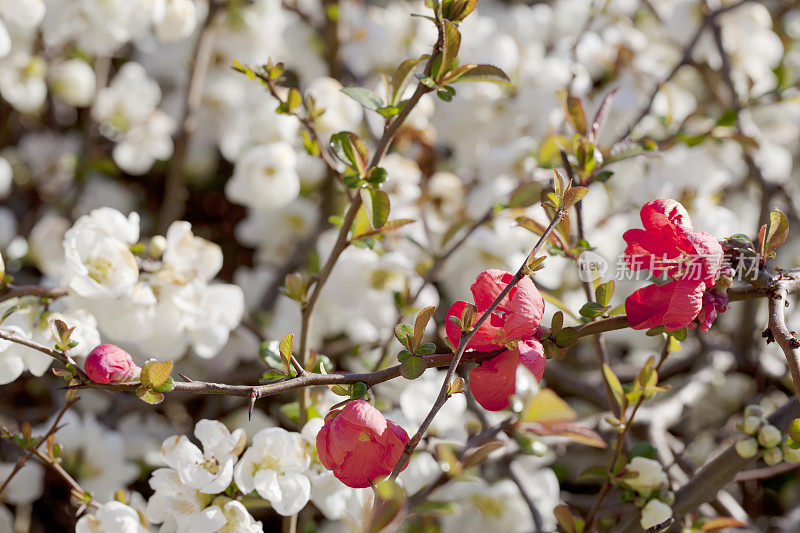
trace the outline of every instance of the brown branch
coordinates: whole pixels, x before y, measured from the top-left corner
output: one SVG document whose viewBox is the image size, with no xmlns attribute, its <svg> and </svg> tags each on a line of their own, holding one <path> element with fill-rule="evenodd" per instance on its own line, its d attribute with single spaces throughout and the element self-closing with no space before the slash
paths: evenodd
<svg viewBox="0 0 800 533">
<path fill-rule="evenodd" d="M 788 303 L 788 293 L 787 288 L 781 281 L 778 285 L 769 299 L 769 331 L 784 353 L 793 381 L 796 398 L 800 401 L 800 343 L 795 333 L 788 330 L 785 320 L 785 308 Z M 796 281 L 792 285 L 799 285 Z"/>
<path fill-rule="evenodd" d="M 192 55 L 192 61 L 189 77 L 183 98 L 183 114 L 173 153 L 166 176 L 164 192 L 158 226 L 158 233 L 164 234 L 171 223 L 183 216 L 188 193 L 185 187 L 184 174 L 190 144 L 197 127 L 197 116 L 202 100 L 202 92 L 211 57 L 214 33 L 214 23 L 224 3 L 217 0 L 212 0 L 209 4 L 209 10 L 206 18 L 201 27 Z"/>
<path fill-rule="evenodd" d="M 35 451 L 53 434 L 59 429 L 59 422 L 70 407 L 80 399 L 78 398 L 74 398 L 67 401 L 63 408 L 59 412 L 56 416 L 48 431 L 28 450 L 26 455 L 20 458 L 16 463 L 14 468 L 0 487 L 0 500 L 2 495 L 2 494 L 16 474 L 21 470 L 26 462 L 33 456 Z"/>
<path fill-rule="evenodd" d="M 468 333 L 463 334 L 450 364 L 436 400 L 420 427 L 414 435 L 406 445 L 402 454 L 391 474 L 391 479 L 396 479 L 405 466 L 422 437 L 440 409 L 448 399 L 448 389 L 463 355 L 470 340 L 481 326 L 491 315 L 496 307 L 508 294 L 511 290 L 525 275 L 525 270 L 530 258 L 534 257 L 539 250 L 543 246 L 549 235 L 566 215 L 566 211 L 559 209 L 555 214 L 549 225 L 540 237 L 533 249 L 506 286 L 483 313 Z"/>
<path fill-rule="evenodd" d="M 67 288 L 59 287 L 50 288 L 32 285 L 17 285 L 9 284 L 0 290 L 0 302 L 15 298 L 27 296 L 33 296 L 41 298 L 47 298 L 56 299 L 67 295 Z"/>
</svg>

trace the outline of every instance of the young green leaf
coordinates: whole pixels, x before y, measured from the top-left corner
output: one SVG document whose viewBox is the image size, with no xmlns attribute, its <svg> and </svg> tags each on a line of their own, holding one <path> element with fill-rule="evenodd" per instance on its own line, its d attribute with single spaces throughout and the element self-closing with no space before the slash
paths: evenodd
<svg viewBox="0 0 800 533">
<path fill-rule="evenodd" d="M 279 344 L 279 352 L 283 363 L 286 368 L 287 373 L 291 374 L 291 361 L 293 346 L 293 334 L 286 334 L 281 340 Z"/>
<path fill-rule="evenodd" d="M 581 100 L 564 91 L 560 91 L 558 94 L 566 118 L 575 132 L 582 136 L 586 136 L 587 132 L 587 126 L 585 114 Z"/>
<path fill-rule="evenodd" d="M 764 251 L 768 254 L 774 251 L 784 243 L 788 235 L 789 229 L 789 222 L 787 216 L 780 210 L 776 208 L 770 214 L 770 220 L 769 229 L 767 233 Z"/>
<path fill-rule="evenodd" d="M 342 92 L 359 103 L 368 110 L 376 111 L 384 106 L 382 99 L 372 91 L 363 87 L 347 87 L 342 89 Z"/>
<path fill-rule="evenodd" d="M 448 80 L 447 83 L 474 82 L 483 81 L 490 82 L 509 87 L 514 87 L 510 79 L 506 73 L 496 66 L 484 64 L 478 64 L 473 68 L 461 74 L 455 79 Z"/>
<path fill-rule="evenodd" d="M 435 310 L 435 306 L 430 306 L 421 310 L 417 315 L 415 319 L 413 335 L 413 346 L 415 350 L 420 344 L 426 327 Z"/>
<path fill-rule="evenodd" d="M 610 280 L 607 282 L 599 285 L 595 290 L 595 294 L 597 303 L 604 307 L 609 305 L 614 292 L 615 286 L 614 280 Z"/>
<path fill-rule="evenodd" d="M 390 201 L 388 195 L 385 191 L 366 188 L 360 190 L 361 196 L 370 225 L 375 230 L 380 229 L 387 221 L 390 210 Z"/>
<path fill-rule="evenodd" d="M 159 387 L 165 383 L 170 376 L 173 366 L 173 361 L 164 361 L 150 364 L 148 367 L 148 377 L 149 385 L 154 388 Z"/>
<path fill-rule="evenodd" d="M 397 106 L 402 96 L 402 92 L 405 87 L 412 76 L 417 66 L 429 56 L 425 55 L 417 59 L 408 59 L 404 61 L 396 68 L 391 77 L 390 84 L 390 102 L 391 106 Z"/>
<path fill-rule="evenodd" d="M 444 39 L 441 68 L 439 69 L 438 80 L 441 80 L 446 73 L 451 70 L 456 62 L 461 42 L 461 34 L 454 24 L 448 20 L 443 21 L 443 35 Z"/>
<path fill-rule="evenodd" d="M 604 363 L 603 366 L 603 374 L 617 403 L 620 408 L 620 412 L 624 412 L 627 405 L 627 399 L 626 401 L 624 390 L 619 380 L 611 368 L 611 367 Z"/>
</svg>

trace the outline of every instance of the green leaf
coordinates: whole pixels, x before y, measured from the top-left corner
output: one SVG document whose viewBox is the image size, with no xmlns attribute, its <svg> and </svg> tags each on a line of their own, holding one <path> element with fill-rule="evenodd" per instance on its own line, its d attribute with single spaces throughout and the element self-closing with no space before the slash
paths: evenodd
<svg viewBox="0 0 800 533">
<path fill-rule="evenodd" d="M 402 91 L 413 75 L 414 71 L 421 61 L 427 58 L 427 56 L 423 56 L 417 59 L 408 59 L 404 61 L 396 68 L 391 77 L 390 84 L 390 102 L 391 106 L 397 106 L 402 95 Z"/>
<path fill-rule="evenodd" d="M 615 284 L 614 280 L 609 280 L 609 281 L 598 286 L 595 290 L 595 294 L 597 303 L 604 307 L 609 305 L 615 289 Z"/>
<path fill-rule="evenodd" d="M 588 192 L 588 188 L 581 186 L 575 186 L 566 191 L 564 195 L 563 202 L 563 208 L 567 208 L 575 204 L 585 197 Z"/>
<path fill-rule="evenodd" d="M 597 182 L 607 182 L 608 180 L 614 173 L 613 171 L 605 170 L 595 174 L 593 180 Z"/>
<path fill-rule="evenodd" d="M 174 381 L 172 377 L 168 377 L 162 384 L 157 386 L 153 386 L 152 389 L 156 392 L 164 393 L 173 390 L 174 386 Z"/>
<path fill-rule="evenodd" d="M 384 191 L 365 188 L 360 191 L 361 196 L 371 227 L 376 230 L 380 229 L 386 222 L 388 218 L 390 210 L 390 201 L 387 193 Z"/>
<path fill-rule="evenodd" d="M 286 102 L 286 106 L 289 112 L 293 111 L 300 105 L 302 101 L 302 97 L 300 93 L 297 88 L 293 88 L 289 91 Z"/>
<path fill-rule="evenodd" d="M 13 305 L 6 310 L 0 318 L 0 324 L 11 315 L 15 312 L 20 309 L 21 305 Z"/>
<path fill-rule="evenodd" d="M 173 361 L 165 361 L 163 362 L 158 362 L 148 365 L 147 373 L 149 386 L 154 388 L 159 387 L 165 383 L 170 376 L 173 366 Z M 143 384 L 144 380 L 142 380 Z"/>
<path fill-rule="evenodd" d="M 607 471 L 605 467 L 601 466 L 593 466 L 585 469 L 576 479 L 576 481 L 584 481 L 593 479 L 597 479 L 604 480 L 607 476 Z"/>
<path fill-rule="evenodd" d="M 686 327 L 680 329 L 672 331 L 667 332 L 668 336 L 669 335 L 678 341 L 683 341 L 687 338 L 688 330 Z"/>
<path fill-rule="evenodd" d="M 572 513 L 566 505 L 562 504 L 555 507 L 553 511 L 558 523 L 565 533 L 579 533 L 575 523 L 575 519 Z"/>
<path fill-rule="evenodd" d="M 291 374 L 291 361 L 293 345 L 293 334 L 286 334 L 281 340 L 279 344 L 279 353 L 281 357 L 283 363 L 286 368 L 287 373 Z"/>
<path fill-rule="evenodd" d="M 510 79 L 502 69 L 492 65 L 482 64 L 478 64 L 473 68 L 462 74 L 456 79 L 449 80 L 448 83 L 473 82 L 483 81 L 495 83 L 509 87 L 514 87 Z"/>
<path fill-rule="evenodd" d="M 555 195 L 560 199 L 564 197 L 565 192 L 568 185 L 568 180 L 556 169 L 554 169 L 554 183 L 553 181 L 554 191 Z"/>
<path fill-rule="evenodd" d="M 554 336 L 558 334 L 561 330 L 563 326 L 563 312 L 558 310 L 553 316 L 551 324 L 551 335 Z"/>
<path fill-rule="evenodd" d="M 358 382 L 351 385 L 350 390 L 350 400 L 356 400 L 361 398 L 367 393 L 368 387 L 364 382 Z"/>
<path fill-rule="evenodd" d="M 572 327 L 562 328 L 553 338 L 558 346 L 564 348 L 569 347 L 575 344 L 578 338 L 578 332 L 576 328 Z"/>
<path fill-rule="evenodd" d="M 587 127 L 586 118 L 582 103 L 580 99 L 571 95 L 565 91 L 560 91 L 558 94 L 566 118 L 575 132 L 582 136 L 586 136 L 587 132 Z"/>
<path fill-rule="evenodd" d="M 373 167 L 370 171 L 367 177 L 367 181 L 373 185 L 377 186 L 386 181 L 388 177 L 388 173 L 386 169 L 382 167 Z"/>
<path fill-rule="evenodd" d="M 407 379 L 412 380 L 418 378 L 424 373 L 426 366 L 424 359 L 418 356 L 412 356 L 401 363 L 400 371 L 402 376 Z"/>
<path fill-rule="evenodd" d="M 643 442 L 636 445 L 632 450 L 629 455 L 629 460 L 635 457 L 643 457 L 651 459 L 655 459 L 657 452 L 654 446 L 647 442 Z"/>
<path fill-rule="evenodd" d="M 362 87 L 347 87 L 342 89 L 342 92 L 359 103 L 368 110 L 376 111 L 384 106 L 383 101 L 379 96 L 369 89 Z"/>
<path fill-rule="evenodd" d="M 414 351 L 419 346 L 425 331 L 427 325 L 435 310 L 435 306 L 430 306 L 421 310 L 417 315 L 415 319 L 413 334 L 413 345 Z"/>
<path fill-rule="evenodd" d="M 506 205 L 508 209 L 530 207 L 540 200 L 543 188 L 542 184 L 534 181 L 522 182 L 513 192 L 512 192 Z"/>
<path fill-rule="evenodd" d="M 583 305 L 579 311 L 580 315 L 585 317 L 592 318 L 602 316 L 611 306 L 604 306 L 596 302 L 588 302 Z"/>
<path fill-rule="evenodd" d="M 275 369 L 269 369 L 264 372 L 258 382 L 265 384 L 283 380 L 289 376 L 285 372 Z"/>
<path fill-rule="evenodd" d="M 399 342 L 404 346 L 409 349 L 413 348 L 413 343 L 414 331 L 413 326 L 409 324 L 398 324 L 394 330 L 395 335 Z"/>
<path fill-rule="evenodd" d="M 624 390 L 619 380 L 611 368 L 611 367 L 604 363 L 603 366 L 603 374 L 616 401 L 620 408 L 620 412 L 624 412 L 627 405 Z"/>
<path fill-rule="evenodd" d="M 406 349 L 403 349 L 398 352 L 397 358 L 398 362 L 402 362 L 411 357 L 414 355 L 410 351 Z"/>
<path fill-rule="evenodd" d="M 780 210 L 776 208 L 770 213 L 770 223 L 766 238 L 764 251 L 768 254 L 774 251 L 784 243 L 788 235 L 789 229 L 789 222 L 787 216 Z"/>
<path fill-rule="evenodd" d="M 433 343 L 425 343 L 417 347 L 415 354 L 421 356 L 426 356 L 435 353 L 436 349 L 436 345 Z"/>
<path fill-rule="evenodd" d="M 437 78 L 441 80 L 444 75 L 452 69 L 457 58 L 461 42 L 461 35 L 459 31 L 452 22 L 445 20 L 443 23 L 443 36 L 444 40 L 442 56 L 442 61 Z"/>
<path fill-rule="evenodd" d="M 160 392 L 156 392 L 146 387 L 141 386 L 137 388 L 136 393 L 140 400 L 146 403 L 151 404 L 157 404 L 162 402 L 164 398 L 164 394 Z"/>
<path fill-rule="evenodd" d="M 520 421 L 530 423 L 534 423 L 545 424 L 559 422 L 573 421 L 577 420 L 578 416 L 574 409 L 556 393 L 548 387 L 540 390 L 537 394 L 528 400 L 524 407 L 520 417 Z"/>
</svg>

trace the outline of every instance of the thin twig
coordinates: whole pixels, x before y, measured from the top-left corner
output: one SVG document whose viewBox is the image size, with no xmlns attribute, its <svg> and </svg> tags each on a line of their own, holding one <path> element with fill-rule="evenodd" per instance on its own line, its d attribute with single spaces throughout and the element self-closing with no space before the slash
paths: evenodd
<svg viewBox="0 0 800 533">
<path fill-rule="evenodd" d="M 190 143 L 197 127 L 197 116 L 202 100 L 203 88 L 213 49 L 214 22 L 224 3 L 216 0 L 209 2 L 209 10 L 206 18 L 201 27 L 193 52 L 189 79 L 183 97 L 183 114 L 173 153 L 166 176 L 164 192 L 158 226 L 159 233 L 164 234 L 171 223 L 183 216 L 188 193 L 185 187 L 185 169 Z"/>
<path fill-rule="evenodd" d="M 525 275 L 525 270 L 530 258 L 535 256 L 543 245 L 550 234 L 567 213 L 563 210 L 558 210 L 530 253 L 510 281 L 478 319 L 470 331 L 462 336 L 448 369 L 437 398 L 423 422 L 415 434 L 406 445 L 402 454 L 391 474 L 391 479 L 396 479 L 405 466 L 417 446 L 438 412 L 448 399 L 448 389 L 466 349 L 467 344 L 484 322 L 488 319 L 499 304 Z"/>
<path fill-rule="evenodd" d="M 38 449 L 48 438 L 58 430 L 60 421 L 66 412 L 79 398 L 76 397 L 67 401 L 63 408 L 59 411 L 49 429 L 33 447 L 28 450 L 25 456 L 21 457 L 16 463 L 14 468 L 0 487 L 0 497 L 13 478 L 23 467 L 26 462 L 34 455 L 34 451 Z"/>
</svg>

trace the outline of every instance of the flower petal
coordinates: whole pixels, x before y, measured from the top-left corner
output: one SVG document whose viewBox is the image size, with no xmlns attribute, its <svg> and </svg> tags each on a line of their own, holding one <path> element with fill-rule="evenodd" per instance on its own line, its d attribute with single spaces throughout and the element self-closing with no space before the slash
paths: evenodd
<svg viewBox="0 0 800 533">
<path fill-rule="evenodd" d="M 519 362 L 519 352 L 515 350 L 507 350 L 470 371 L 469 376 L 470 389 L 477 402 L 486 409 L 492 411 L 500 411 L 510 406 L 509 397 L 516 392 L 516 369 Z"/>
</svg>

